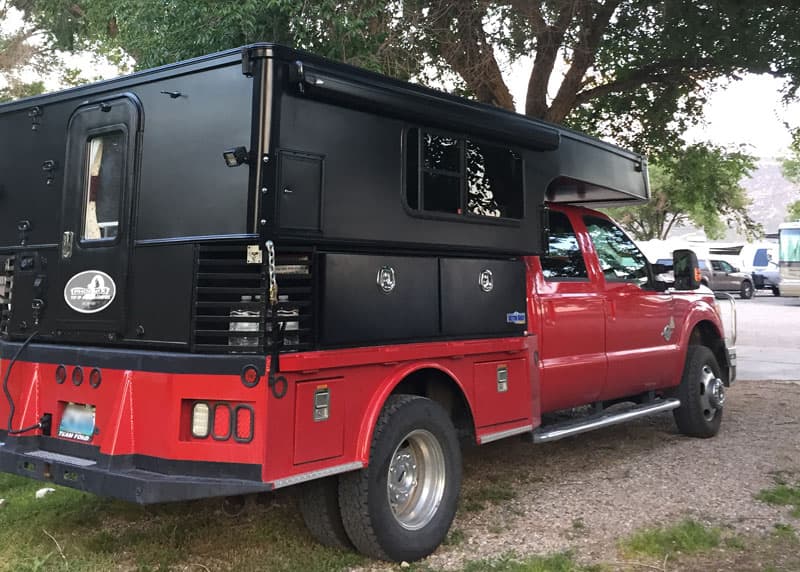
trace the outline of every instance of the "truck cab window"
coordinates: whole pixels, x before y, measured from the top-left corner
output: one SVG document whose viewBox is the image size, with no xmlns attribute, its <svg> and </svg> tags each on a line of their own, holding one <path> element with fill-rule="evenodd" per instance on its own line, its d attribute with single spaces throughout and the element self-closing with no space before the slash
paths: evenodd
<svg viewBox="0 0 800 572">
<path fill-rule="evenodd" d="M 505 219 L 523 219 L 523 197 L 522 160 L 520 155 L 509 148 L 475 141 L 461 137 L 431 132 L 414 128 L 407 131 L 406 152 L 406 203 L 410 209 L 423 212 Z"/>
<path fill-rule="evenodd" d="M 609 220 L 597 217 L 585 217 L 584 221 L 597 253 L 600 265 L 606 279 L 610 281 L 634 281 L 642 286 L 649 280 L 649 273 L 646 258 L 631 239 L 617 226 Z"/>
<path fill-rule="evenodd" d="M 122 131 L 114 131 L 91 137 L 87 142 L 87 159 L 84 194 L 83 223 L 82 237 L 83 241 L 112 240 L 118 235 L 121 200 L 124 172 L 126 136 Z"/>
<path fill-rule="evenodd" d="M 578 243 L 576 235 L 568 218 L 564 213 L 551 211 L 550 216 L 549 250 L 548 255 L 540 257 L 544 277 L 548 280 L 575 279 L 589 280 L 582 252 Z"/>
</svg>

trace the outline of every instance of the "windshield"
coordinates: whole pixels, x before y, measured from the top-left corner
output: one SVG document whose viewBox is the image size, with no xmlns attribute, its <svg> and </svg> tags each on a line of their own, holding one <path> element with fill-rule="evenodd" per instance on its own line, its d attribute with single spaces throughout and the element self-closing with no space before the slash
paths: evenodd
<svg viewBox="0 0 800 572">
<path fill-rule="evenodd" d="M 800 262 L 800 228 L 796 229 L 784 229 L 780 231 L 780 247 L 779 260 L 782 262 Z"/>
</svg>

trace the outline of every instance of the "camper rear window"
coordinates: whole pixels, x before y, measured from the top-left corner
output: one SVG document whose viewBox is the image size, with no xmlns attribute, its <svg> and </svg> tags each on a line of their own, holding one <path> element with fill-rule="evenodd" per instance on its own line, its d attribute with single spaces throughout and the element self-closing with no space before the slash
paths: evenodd
<svg viewBox="0 0 800 572">
<path fill-rule="evenodd" d="M 82 239 L 85 241 L 112 240 L 118 236 L 122 189 L 123 188 L 126 137 L 122 131 L 113 131 L 90 137 L 87 142 L 87 159 L 84 194 L 83 223 Z"/>
<path fill-rule="evenodd" d="M 509 148 L 412 127 L 407 133 L 406 150 L 406 199 L 408 207 L 414 211 L 499 219 L 521 219 L 523 215 L 523 192 L 522 159 L 517 152 Z"/>
</svg>

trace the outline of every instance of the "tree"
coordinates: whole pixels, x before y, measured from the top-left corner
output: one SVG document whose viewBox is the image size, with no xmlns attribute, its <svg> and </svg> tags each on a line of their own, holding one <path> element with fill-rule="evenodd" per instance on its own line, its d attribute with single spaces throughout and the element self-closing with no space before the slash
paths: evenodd
<svg viewBox="0 0 800 572">
<path fill-rule="evenodd" d="M 755 159 L 739 151 L 731 152 L 711 144 L 694 144 L 663 158 L 650 166 L 651 200 L 646 205 L 609 209 L 610 213 L 638 240 L 665 239 L 676 226 L 690 223 L 703 229 L 709 238 L 715 239 L 723 237 L 726 226 L 735 226 L 748 237 L 756 237 L 762 234 L 761 226 L 755 223 L 748 214 L 749 199 L 739 182 L 755 168 Z"/>
<path fill-rule="evenodd" d="M 788 96 L 800 85 L 800 31 L 792 4 L 772 1 L 743 3 L 738 0 L 663 0 L 655 3 L 642 0 L 457 0 L 319 0 L 312 2 L 286 0 L 13 0 L 40 28 L 52 34 L 63 48 L 74 49 L 81 47 L 121 48 L 134 57 L 139 67 L 149 67 L 255 41 L 284 42 L 341 60 L 375 69 L 405 79 L 412 77 L 447 86 L 484 102 L 510 109 L 515 105 L 502 73 L 505 65 L 528 57 L 533 60 L 524 107 L 526 115 L 580 127 L 648 152 L 680 147 L 680 135 L 688 124 L 697 120 L 714 79 L 734 79 L 743 72 L 766 73 L 790 78 Z"/>
<path fill-rule="evenodd" d="M 800 221 L 800 199 L 789 204 L 787 208 L 787 214 L 786 221 L 790 222 L 795 221 Z"/>
<path fill-rule="evenodd" d="M 7 26 L 3 25 L 9 21 L 13 10 L 7 1 L 0 0 L 0 102 L 36 94 L 44 92 L 44 84 L 40 81 L 25 81 L 25 71 L 39 72 L 54 63 L 47 50 L 37 43 L 37 33 L 31 26 L 21 25 L 10 31 L 3 31 Z"/>
</svg>

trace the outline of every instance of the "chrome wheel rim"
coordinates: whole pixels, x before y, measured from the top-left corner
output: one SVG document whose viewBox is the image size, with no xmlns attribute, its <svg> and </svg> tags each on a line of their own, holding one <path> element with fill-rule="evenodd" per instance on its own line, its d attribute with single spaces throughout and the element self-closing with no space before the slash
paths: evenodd
<svg viewBox="0 0 800 572">
<path fill-rule="evenodd" d="M 713 420 L 717 410 L 722 408 L 725 400 L 725 391 L 724 386 L 721 380 L 717 378 L 710 366 L 704 365 L 701 372 L 700 387 L 700 403 L 704 420 L 709 422 Z"/>
<path fill-rule="evenodd" d="M 419 530 L 428 524 L 434 517 L 441 503 L 444 494 L 446 475 L 445 459 L 441 445 L 431 432 L 418 429 L 411 432 L 403 438 L 391 457 L 387 481 L 387 494 L 391 511 L 398 524 L 408 530 Z"/>
</svg>

